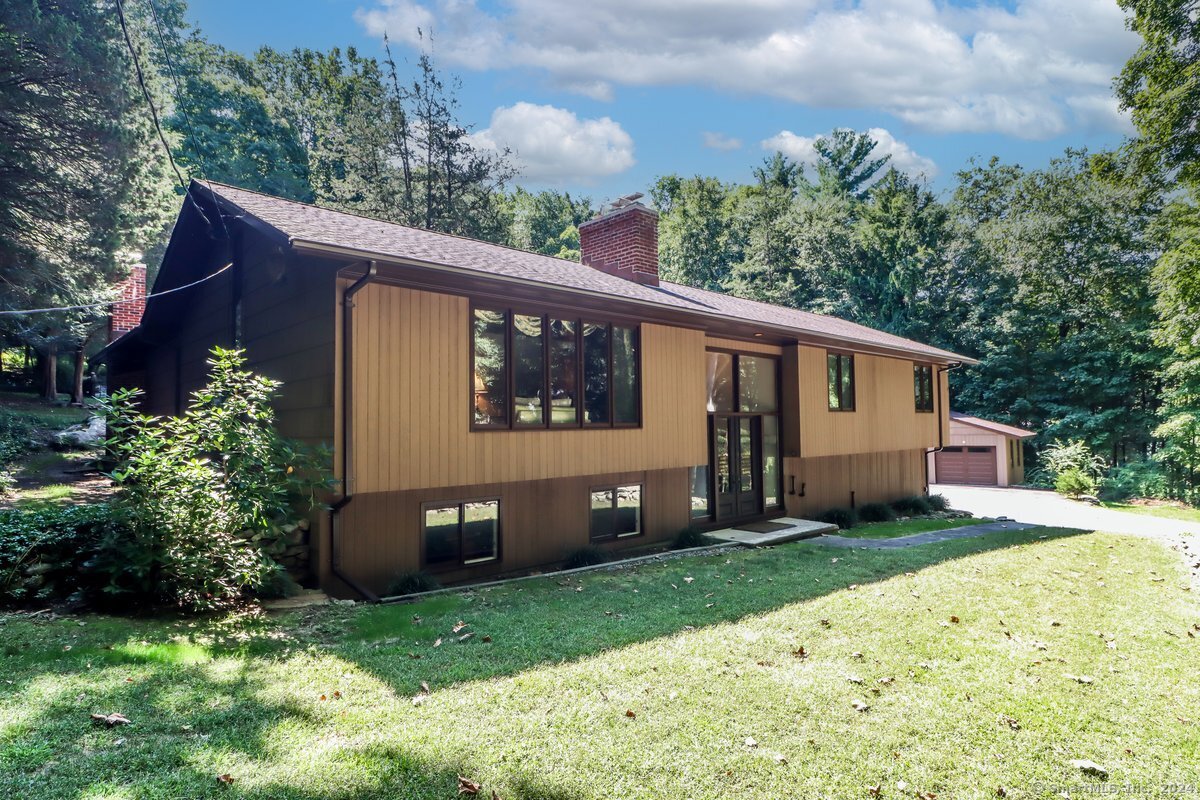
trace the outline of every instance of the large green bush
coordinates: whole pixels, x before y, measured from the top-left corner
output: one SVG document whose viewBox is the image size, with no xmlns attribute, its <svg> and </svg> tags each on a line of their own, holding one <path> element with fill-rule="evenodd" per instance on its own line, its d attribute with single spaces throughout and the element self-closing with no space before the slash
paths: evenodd
<svg viewBox="0 0 1200 800">
<path fill-rule="evenodd" d="M 1100 484 L 1099 491 L 1102 499 L 1117 501 L 1138 497 L 1146 498 L 1169 499 L 1172 494 L 1169 480 L 1162 467 L 1158 462 L 1149 460 L 1140 460 L 1111 468 Z"/>
<path fill-rule="evenodd" d="M 1071 497 L 1077 497 L 1085 495 L 1094 495 L 1097 487 L 1097 482 L 1092 476 L 1075 467 L 1071 467 L 1058 474 L 1055 480 L 1054 488 L 1059 493 Z"/>
<path fill-rule="evenodd" d="M 113 576 L 108 592 L 191 609 L 206 609 L 229 603 L 272 582 L 280 567 L 274 559 L 285 551 L 299 515 L 317 504 L 317 491 L 328 482 L 317 458 L 277 434 L 271 402 L 277 395 L 280 383 L 244 370 L 243 352 L 216 348 L 210 361 L 211 373 L 208 385 L 193 394 L 188 409 L 178 417 L 156 418 L 137 411 L 138 390 L 118 391 L 105 404 L 112 436 L 105 445 L 113 479 L 120 490 L 112 505 L 128 521 L 127 536 L 108 545 L 98 560 L 102 569 Z"/>
<path fill-rule="evenodd" d="M 104 571 L 101 557 L 107 547 L 122 540 L 128 532 L 121 514 L 110 503 L 80 506 L 43 506 L 27 509 L 0 510 L 0 595 L 0 602 L 7 604 L 25 604 L 37 601 L 69 601 L 92 603 L 103 599 L 103 591 L 112 577 Z"/>
</svg>

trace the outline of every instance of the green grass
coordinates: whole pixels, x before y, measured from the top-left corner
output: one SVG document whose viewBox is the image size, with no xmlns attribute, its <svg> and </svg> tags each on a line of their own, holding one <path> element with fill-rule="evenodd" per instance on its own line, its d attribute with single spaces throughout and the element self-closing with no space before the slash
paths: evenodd
<svg viewBox="0 0 1200 800">
<path fill-rule="evenodd" d="M 69 406 L 57 406 L 46 403 L 33 393 L 2 391 L 0 395 L 0 410 L 27 418 L 38 427 L 54 430 L 60 430 L 71 425 L 86 421 L 91 412 L 87 409 Z M 69 396 L 60 395 L 65 401 Z"/>
<path fill-rule="evenodd" d="M 51 485 L 30 489 L 26 489 L 19 492 L 14 503 L 16 507 L 26 508 L 30 507 L 52 505 L 61 505 L 69 501 L 73 495 L 73 490 L 71 486 L 64 484 L 51 484 Z"/>
<path fill-rule="evenodd" d="M 946 519 L 935 518 L 909 518 L 909 519 L 875 523 L 862 523 L 852 528 L 839 531 L 838 535 L 852 538 L 879 539 L 893 538 L 978 524 L 984 520 L 976 518 Z"/>
<path fill-rule="evenodd" d="M 1200 509 L 1192 507 L 1179 505 L 1145 505 L 1121 502 L 1102 502 L 1102 506 L 1106 508 L 1138 514 L 1192 522 L 1200 522 Z"/>
<path fill-rule="evenodd" d="M 1034 528 L 893 551 L 842 550 L 806 542 L 571 577 L 548 577 L 406 605 L 320 608 L 274 618 L 255 616 L 202 620 L 12 617 L 0 623 L 4 692 L 0 693 L 0 798 L 452 798 L 459 774 L 484 784 L 479 797 L 526 798 L 871 798 L 871 786 L 894 798 L 927 792 L 954 798 L 1051 797 L 1047 784 L 1099 784 L 1070 767 L 1070 759 L 1092 759 L 1112 771 L 1109 785 L 1193 783 L 1200 750 L 1200 640 L 1187 636 L 1200 614 L 1178 555 L 1147 539 Z M 107 729 L 88 720 L 89 712 L 123 712 L 135 725 Z"/>
</svg>

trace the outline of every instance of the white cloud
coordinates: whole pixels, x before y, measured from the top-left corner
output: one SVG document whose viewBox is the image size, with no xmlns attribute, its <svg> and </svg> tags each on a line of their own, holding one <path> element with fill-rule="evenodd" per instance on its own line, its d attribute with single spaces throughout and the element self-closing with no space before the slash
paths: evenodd
<svg viewBox="0 0 1200 800">
<path fill-rule="evenodd" d="M 876 143 L 870 155 L 875 158 L 889 156 L 888 166 L 915 177 L 921 175 L 930 179 L 936 177 L 939 169 L 933 160 L 918 154 L 907 144 L 897 139 L 885 128 L 870 128 L 867 132 Z M 820 135 L 808 136 L 798 135 L 786 129 L 778 134 L 761 142 L 761 147 L 770 152 L 782 152 L 784 155 L 813 168 L 818 160 L 814 145 Z"/>
<path fill-rule="evenodd" d="M 376 4 L 355 14 L 368 32 L 411 37 L 417 26 L 434 29 L 438 53 L 447 63 L 473 68 L 531 68 L 545 72 L 552 84 L 607 100 L 614 86 L 697 85 L 728 91 L 768 95 L 819 107 L 880 109 L 916 127 L 943 132 L 999 132 L 1026 138 L 1044 138 L 1096 124 L 1123 131 L 1121 117 L 1095 111 L 1111 97 L 1110 81 L 1139 43 L 1136 35 L 1125 29 L 1123 13 L 1113 0 L 1016 0 L 1009 6 L 985 2 L 965 8 L 936 0 L 607 0 L 603 4 L 556 0 L 502 0 L 497 11 L 480 9 L 473 0 L 372 0 Z"/>
<path fill-rule="evenodd" d="M 736 150 L 742 147 L 742 140 L 727 135 L 719 132 L 704 131 L 702 134 L 702 141 L 704 147 L 726 152 Z"/>
<path fill-rule="evenodd" d="M 635 164 L 633 140 L 621 125 L 607 116 L 595 119 L 580 119 L 572 111 L 552 106 L 519 102 L 511 106 L 497 108 L 492 115 L 489 127 L 472 135 L 472 142 L 481 148 L 497 150 L 510 148 L 523 180 L 537 184 L 562 184 L 616 174 L 626 170 Z"/>
</svg>

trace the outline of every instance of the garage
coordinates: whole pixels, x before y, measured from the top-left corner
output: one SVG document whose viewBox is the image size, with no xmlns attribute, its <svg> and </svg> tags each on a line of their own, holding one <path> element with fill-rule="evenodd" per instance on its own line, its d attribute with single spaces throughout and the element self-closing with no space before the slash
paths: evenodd
<svg viewBox="0 0 1200 800">
<path fill-rule="evenodd" d="M 996 447 L 970 446 L 947 446 L 935 454 L 937 480 L 941 483 L 975 485 L 998 485 Z"/>
</svg>

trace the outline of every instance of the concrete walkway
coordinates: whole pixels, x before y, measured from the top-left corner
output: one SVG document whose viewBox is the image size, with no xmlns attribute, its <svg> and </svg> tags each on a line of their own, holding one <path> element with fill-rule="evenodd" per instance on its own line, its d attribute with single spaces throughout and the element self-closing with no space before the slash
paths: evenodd
<svg viewBox="0 0 1200 800">
<path fill-rule="evenodd" d="M 989 522 L 944 530 L 926 532 L 907 536 L 884 539 L 855 538 L 837 535 L 825 535 L 815 539 L 814 543 L 836 547 L 881 550 L 902 548 L 949 540 L 982 536 L 992 532 L 1021 530 L 1036 527 L 1032 524 L 1013 522 Z"/>
</svg>

